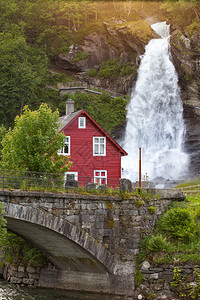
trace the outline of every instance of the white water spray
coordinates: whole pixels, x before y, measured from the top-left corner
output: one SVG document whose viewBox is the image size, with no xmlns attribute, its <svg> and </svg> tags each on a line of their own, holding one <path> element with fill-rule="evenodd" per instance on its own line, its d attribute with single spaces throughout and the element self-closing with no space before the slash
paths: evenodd
<svg viewBox="0 0 200 300">
<path fill-rule="evenodd" d="M 153 24 L 152 28 L 163 38 L 159 39 L 154 39 L 150 41 L 142 58 L 138 74 L 138 78 L 134 89 L 131 96 L 131 100 L 127 108 L 127 124 L 125 138 L 123 145 L 124 149 L 128 152 L 128 156 L 123 158 L 122 165 L 124 170 L 123 176 L 134 181 L 138 179 L 138 163 L 139 147 L 142 147 L 142 172 L 143 176 L 146 174 L 152 179 L 159 176 L 169 179 L 178 179 L 178 177 L 183 176 L 187 166 L 187 154 L 183 153 L 182 148 L 182 144 L 184 132 L 184 124 L 182 114 L 183 109 L 180 94 L 177 75 L 174 67 L 170 59 L 169 46 L 169 26 L 164 22 Z"/>
</svg>

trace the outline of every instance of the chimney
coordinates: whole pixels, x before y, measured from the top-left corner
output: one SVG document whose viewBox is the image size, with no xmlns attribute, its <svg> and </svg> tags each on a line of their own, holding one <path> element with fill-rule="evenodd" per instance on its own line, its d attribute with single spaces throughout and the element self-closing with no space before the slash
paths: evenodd
<svg viewBox="0 0 200 300">
<path fill-rule="evenodd" d="M 74 101 L 72 99 L 68 99 L 66 102 L 66 116 L 74 112 Z"/>
</svg>

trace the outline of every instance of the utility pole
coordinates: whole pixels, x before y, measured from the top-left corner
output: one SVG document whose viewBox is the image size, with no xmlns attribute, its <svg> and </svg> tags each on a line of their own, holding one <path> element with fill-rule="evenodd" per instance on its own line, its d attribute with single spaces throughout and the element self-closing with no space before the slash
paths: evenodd
<svg viewBox="0 0 200 300">
<path fill-rule="evenodd" d="M 141 148 L 139 148 L 139 188 L 141 188 Z"/>
</svg>

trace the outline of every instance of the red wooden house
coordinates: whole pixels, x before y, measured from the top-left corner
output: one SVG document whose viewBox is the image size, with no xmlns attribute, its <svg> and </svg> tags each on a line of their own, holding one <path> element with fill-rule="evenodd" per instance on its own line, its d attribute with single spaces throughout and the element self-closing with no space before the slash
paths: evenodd
<svg viewBox="0 0 200 300">
<path fill-rule="evenodd" d="M 70 98 L 66 103 L 66 115 L 59 118 L 60 126 L 59 132 L 64 132 L 66 137 L 65 146 L 58 152 L 62 155 L 69 155 L 73 165 L 70 169 L 70 171 L 66 173 L 67 180 L 77 180 L 80 184 L 82 183 L 93 182 L 99 185 L 102 184 L 107 184 L 111 186 L 118 186 L 121 175 L 121 156 L 128 155 L 117 142 L 112 138 L 108 134 L 84 109 L 74 112 L 74 103 Z"/>
</svg>

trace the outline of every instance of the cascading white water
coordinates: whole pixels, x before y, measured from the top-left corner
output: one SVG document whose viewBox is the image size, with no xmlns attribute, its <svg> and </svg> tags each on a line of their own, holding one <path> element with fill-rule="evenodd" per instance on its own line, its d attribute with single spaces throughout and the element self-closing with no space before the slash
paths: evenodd
<svg viewBox="0 0 200 300">
<path fill-rule="evenodd" d="M 152 179 L 159 176 L 169 179 L 176 179 L 180 176 L 183 176 L 187 165 L 187 154 L 183 153 L 182 146 L 184 131 L 184 124 L 182 114 L 182 103 L 180 97 L 180 93 L 176 71 L 170 59 L 169 44 L 169 26 L 164 22 L 153 24 L 152 28 L 163 38 L 159 39 L 152 39 L 146 47 L 145 55 L 143 55 L 138 73 L 138 78 L 134 89 L 131 96 L 131 100 L 127 108 L 127 125 L 123 147 L 128 152 L 128 156 L 123 158 L 122 164 L 123 170 L 123 176 L 134 181 L 138 179 L 138 165 L 139 147 L 142 147 L 142 174 L 147 175 Z"/>
</svg>

